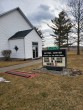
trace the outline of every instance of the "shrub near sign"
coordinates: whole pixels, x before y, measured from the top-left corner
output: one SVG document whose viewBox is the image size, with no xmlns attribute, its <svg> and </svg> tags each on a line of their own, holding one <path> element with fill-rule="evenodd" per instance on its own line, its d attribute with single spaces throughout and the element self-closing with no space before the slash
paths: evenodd
<svg viewBox="0 0 83 110">
<path fill-rule="evenodd" d="M 67 60 L 66 55 L 66 50 L 64 49 L 60 49 L 58 50 L 43 50 L 42 53 L 43 62 L 43 66 L 50 67 L 66 67 Z"/>
</svg>

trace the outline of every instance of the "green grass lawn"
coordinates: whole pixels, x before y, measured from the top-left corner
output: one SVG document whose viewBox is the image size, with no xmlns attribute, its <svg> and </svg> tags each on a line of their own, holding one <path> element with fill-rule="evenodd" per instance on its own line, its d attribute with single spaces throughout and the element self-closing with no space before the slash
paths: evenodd
<svg viewBox="0 0 83 110">
<path fill-rule="evenodd" d="M 78 76 L 74 77 L 64 76 L 59 75 L 45 74 L 39 73 L 40 75 L 31 79 L 21 77 L 7 74 L 4 74 L 0 73 L 0 77 L 1 76 L 5 78 L 10 81 L 12 82 L 8 83 L 0 83 L 0 110 L 83 110 L 83 75 Z M 83 54 L 79 56 L 78 56 L 74 54 L 68 54 L 68 67 L 74 68 L 78 69 L 83 70 Z M 19 71 L 30 71 L 34 68 L 37 68 L 42 65 L 40 64 L 41 65 L 37 65 L 20 69 Z"/>
</svg>

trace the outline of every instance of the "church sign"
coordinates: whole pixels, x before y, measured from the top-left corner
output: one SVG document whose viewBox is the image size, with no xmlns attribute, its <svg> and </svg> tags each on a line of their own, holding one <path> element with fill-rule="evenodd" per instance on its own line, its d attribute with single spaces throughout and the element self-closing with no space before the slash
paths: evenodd
<svg viewBox="0 0 83 110">
<path fill-rule="evenodd" d="M 66 50 L 64 49 L 59 49 L 57 50 L 43 50 L 42 53 L 42 61 L 43 59 L 42 63 L 43 61 L 43 66 L 50 67 L 63 67 L 61 68 L 66 67 L 67 63 L 67 59 Z"/>
</svg>

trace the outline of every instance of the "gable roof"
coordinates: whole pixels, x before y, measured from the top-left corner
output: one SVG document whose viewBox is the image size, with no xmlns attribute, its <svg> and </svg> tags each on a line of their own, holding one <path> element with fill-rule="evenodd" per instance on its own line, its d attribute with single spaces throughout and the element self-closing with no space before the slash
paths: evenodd
<svg viewBox="0 0 83 110">
<path fill-rule="evenodd" d="M 32 29 L 34 29 L 36 33 L 37 33 L 40 38 L 42 38 L 40 34 L 38 33 L 36 29 L 31 23 L 28 19 L 24 14 L 20 8 L 19 7 L 15 8 L 11 10 L 4 13 L 0 14 L 0 17 L 6 16 L 4 15 L 14 12 L 12 11 L 18 10 L 23 17 L 25 19 Z"/>
<path fill-rule="evenodd" d="M 13 36 L 8 39 L 9 40 L 18 39 L 22 39 L 34 29 L 30 29 L 28 30 L 18 31 L 18 32 L 13 35 Z"/>
<path fill-rule="evenodd" d="M 16 10 L 20 12 L 20 13 L 23 17 L 28 23 L 31 27 L 32 29 L 34 27 L 28 19 L 24 14 L 20 8 L 18 7 L 16 8 L 15 8 L 11 10 L 4 13 L 0 14 L 0 17 L 2 17 L 6 15 L 7 14 L 11 13 Z"/>
</svg>

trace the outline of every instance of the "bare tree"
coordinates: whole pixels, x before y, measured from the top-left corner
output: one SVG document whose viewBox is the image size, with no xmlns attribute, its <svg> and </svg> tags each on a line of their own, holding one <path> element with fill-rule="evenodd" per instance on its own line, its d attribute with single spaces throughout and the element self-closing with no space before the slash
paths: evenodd
<svg viewBox="0 0 83 110">
<path fill-rule="evenodd" d="M 68 0 L 68 6 L 70 7 L 70 11 L 74 18 L 74 22 L 76 31 L 75 31 L 77 34 L 77 55 L 80 55 L 80 44 L 83 38 L 82 39 L 83 31 L 83 0 Z"/>
<path fill-rule="evenodd" d="M 46 46 L 45 45 L 45 36 L 44 38 L 43 33 L 39 28 L 35 27 L 34 28 L 39 35 L 42 39 L 42 47 Z"/>
</svg>

